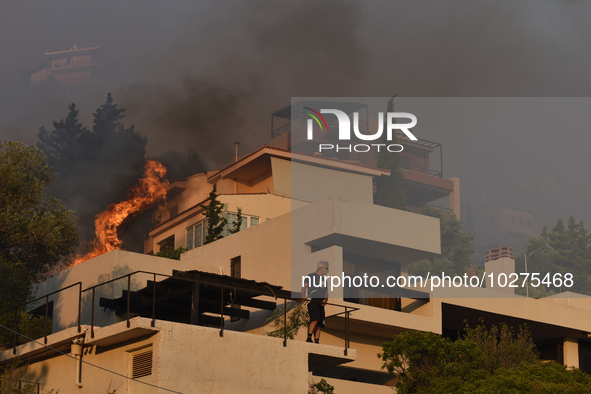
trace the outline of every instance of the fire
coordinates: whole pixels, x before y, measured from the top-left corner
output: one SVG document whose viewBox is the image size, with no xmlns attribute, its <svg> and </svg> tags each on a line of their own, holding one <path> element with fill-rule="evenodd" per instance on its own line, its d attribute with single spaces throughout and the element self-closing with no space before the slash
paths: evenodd
<svg viewBox="0 0 591 394">
<path fill-rule="evenodd" d="M 147 160 L 144 175 L 132 189 L 128 193 L 127 200 L 117 203 L 112 204 L 103 212 L 97 215 L 95 222 L 95 240 L 92 242 L 93 246 L 93 250 L 85 255 L 78 255 L 72 265 L 75 265 L 87 260 L 98 256 L 115 249 L 119 249 L 122 244 L 121 240 L 117 237 L 117 229 L 123 222 L 128 217 L 148 208 L 160 200 L 165 198 L 167 192 L 168 180 L 162 179 L 166 173 L 166 167 L 160 163 L 154 160 Z"/>
</svg>

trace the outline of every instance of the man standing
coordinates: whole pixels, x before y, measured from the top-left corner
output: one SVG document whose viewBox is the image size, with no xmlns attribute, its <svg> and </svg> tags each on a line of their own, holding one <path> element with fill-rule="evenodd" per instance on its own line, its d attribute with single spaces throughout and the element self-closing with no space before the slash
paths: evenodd
<svg viewBox="0 0 591 394">
<path fill-rule="evenodd" d="M 304 282 L 302 290 L 302 303 L 305 302 L 306 294 L 309 299 L 308 308 L 310 319 L 310 323 L 308 329 L 308 336 L 306 342 L 312 342 L 312 335 L 314 335 L 314 342 L 319 343 L 321 328 L 325 326 L 325 306 L 328 300 L 328 290 L 325 276 L 329 270 L 329 265 L 328 261 L 318 261 L 316 272 L 310 274 L 304 277 Z"/>
</svg>

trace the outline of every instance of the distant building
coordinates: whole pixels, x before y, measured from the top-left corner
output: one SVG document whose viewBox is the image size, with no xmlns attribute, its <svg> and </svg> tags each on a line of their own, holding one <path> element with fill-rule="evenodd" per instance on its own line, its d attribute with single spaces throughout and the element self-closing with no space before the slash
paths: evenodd
<svg viewBox="0 0 591 394">
<path fill-rule="evenodd" d="M 503 246 L 507 246 L 513 249 L 515 254 L 526 249 L 529 236 L 539 236 L 544 227 L 549 226 L 550 220 L 546 217 L 535 214 L 527 211 L 504 207 L 499 207 L 483 201 L 465 205 L 464 213 L 464 229 L 475 234 L 475 244 L 476 250 L 475 265 L 482 266 L 484 263 L 485 251 Z"/>
<path fill-rule="evenodd" d="M 68 50 L 51 52 L 45 52 L 45 62 L 48 66 L 40 70 L 31 75 L 31 84 L 36 85 L 50 81 L 54 81 L 60 85 L 65 86 L 70 86 L 83 85 L 97 82 L 99 74 L 102 72 L 102 65 L 103 61 L 100 46 L 96 45 L 84 48 L 79 48 L 76 44 Z"/>
<path fill-rule="evenodd" d="M 35 286 L 34 295 L 40 299 L 27 310 L 52 320 L 44 337 L 0 352 L 0 365 L 7 365 L 19 358 L 23 363 L 21 379 L 64 394 L 185 392 L 189 393 L 305 393 L 309 382 L 325 378 L 339 394 L 367 392 L 390 394 L 397 378 L 384 372 L 378 355 L 384 342 L 407 330 L 429 331 L 455 339 L 467 321 L 474 327 L 482 317 L 487 324 L 504 322 L 513 326 L 526 323 L 543 358 L 591 372 L 591 297 L 567 293 L 537 300 L 515 295 L 511 286 L 499 290 L 491 281 L 486 288 L 431 289 L 428 280 L 423 288 L 416 283 L 390 288 L 331 288 L 325 328 L 318 344 L 306 343 L 305 328 L 292 340 L 264 335 L 277 328 L 268 320 L 294 297 L 299 302 L 303 276 L 314 271 L 319 261 L 329 261 L 331 277 L 377 277 L 383 285 L 390 277 L 410 282 L 408 265 L 441 254 L 440 222 L 436 218 L 373 204 L 374 178 L 388 176 L 390 172 L 353 157 L 334 157 L 291 151 L 287 131 L 274 136 L 273 146 L 263 147 L 223 167 L 170 183 L 167 202 L 153 214 L 154 225 L 144 239 L 144 254 L 115 250 L 84 262 L 56 274 Z M 420 141 L 415 151 L 408 149 L 410 168 L 405 170 L 406 185 L 426 203 L 449 195 L 451 208 L 459 210 L 459 184 L 430 172 L 427 159 L 432 147 Z M 215 183 L 224 208 L 223 215 L 232 223 L 240 207 L 244 220 L 241 231 L 204 245 L 207 225 L 203 206 Z M 507 249 L 486 264 L 486 273 L 514 275 L 515 263 Z M 168 246 L 188 248 L 178 261 L 151 255 Z"/>
<path fill-rule="evenodd" d="M 416 212 L 429 203 L 445 198 L 449 198 L 449 204 L 444 203 L 436 208 L 443 208 L 444 213 L 454 213 L 459 219 L 461 215 L 460 200 L 460 180 L 456 178 L 444 179 L 443 174 L 443 166 L 442 145 L 436 142 L 420 139 L 413 141 L 403 134 L 397 131 L 397 140 L 404 148 L 400 154 L 400 166 L 404 177 L 403 184 L 408 209 Z M 318 155 L 333 159 L 375 167 L 377 162 L 377 150 L 370 154 L 345 150 L 317 152 L 317 145 L 303 139 L 305 122 L 301 115 L 302 109 L 307 106 L 320 107 L 327 104 L 322 101 L 303 100 L 272 113 L 271 138 L 269 145 L 296 152 Z M 360 131 L 365 134 L 378 128 L 378 122 L 368 116 L 368 106 L 362 103 L 348 102 L 331 103 L 349 115 L 357 111 L 362 119 L 359 123 Z M 335 131 L 327 131 L 322 142 L 334 144 L 337 137 Z M 327 125 L 334 130 L 338 128 L 335 121 Z M 430 158 L 433 153 L 435 160 Z"/>
<path fill-rule="evenodd" d="M 37 383 L 41 389 L 55 389 L 63 393 L 147 393 L 172 391 L 186 393 L 305 393 L 309 382 L 326 378 L 339 394 L 366 392 L 390 394 L 396 378 L 382 371 L 378 356 L 382 343 L 407 330 L 429 331 L 455 338 L 466 320 L 473 326 L 483 317 L 487 324 L 505 322 L 511 325 L 527 324 L 543 358 L 591 372 L 591 297 L 567 293 L 537 300 L 514 295 L 512 288 L 466 288 L 459 292 L 410 286 L 396 288 L 397 296 L 375 297 L 385 290 L 352 289 L 347 293 L 340 288 L 331 290 L 325 329 L 318 344 L 306 343 L 304 328 L 293 341 L 264 335 L 275 328 L 268 320 L 276 307 L 282 307 L 290 296 L 299 297 L 302 276 L 314 270 L 319 260 L 329 261 L 331 276 L 371 274 L 383 281 L 389 276 L 408 278 L 407 267 L 411 263 L 440 254 L 441 246 L 439 220 L 430 216 L 373 205 L 373 177 L 388 176 L 388 171 L 353 162 L 342 161 L 266 146 L 222 168 L 170 184 L 168 203 L 159 210 L 158 224 L 147 235 L 144 254 L 115 250 L 63 271 L 36 285 L 35 296 L 41 299 L 28 310 L 52 318 L 49 336 L 0 352 L 0 365 L 9 364 L 17 357 L 26 363 L 22 368 L 22 380 Z M 201 205 L 216 183 L 229 220 L 240 206 L 246 220 L 243 230 L 206 245 L 202 244 L 206 228 Z M 506 256 L 487 263 L 486 273 L 514 273 L 514 260 Z M 148 255 L 166 246 L 190 248 L 178 261 Z"/>
</svg>

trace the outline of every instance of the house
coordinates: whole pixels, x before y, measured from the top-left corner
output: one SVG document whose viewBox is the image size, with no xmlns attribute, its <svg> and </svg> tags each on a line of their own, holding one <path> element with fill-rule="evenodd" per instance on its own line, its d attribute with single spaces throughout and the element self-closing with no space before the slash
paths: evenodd
<svg viewBox="0 0 591 394">
<path fill-rule="evenodd" d="M 330 288 L 330 303 L 320 345 L 307 343 L 302 329 L 294 340 L 264 335 L 276 329 L 268 319 L 291 299 L 299 299 L 303 276 L 315 270 L 317 261 L 328 260 L 332 277 L 371 275 L 384 284 L 390 278 L 407 278 L 409 264 L 441 253 L 439 220 L 416 213 L 373 205 L 373 179 L 389 175 L 387 171 L 359 162 L 265 146 L 218 170 L 200 174 L 170 184 L 168 204 L 154 214 L 155 225 L 145 240 L 144 254 L 115 250 L 53 275 L 34 289 L 38 299 L 28 310 L 51 318 L 51 334 L 0 353 L 0 365 L 19 358 L 27 363 L 22 369 L 22 380 L 38 383 L 41 389 L 56 389 L 63 393 L 106 393 L 185 392 L 302 393 L 310 382 L 325 378 L 340 393 L 392 393 L 393 377 L 382 371 L 378 356 L 383 342 L 406 330 L 421 330 L 452 336 L 464 328 L 464 319 L 475 325 L 482 316 L 487 323 L 527 324 L 544 357 L 591 372 L 591 304 L 588 297 L 570 294 L 538 300 L 514 295 L 511 289 L 431 287 L 432 281 L 422 286 L 415 283 L 393 288 L 359 285 Z M 227 218 L 232 219 L 240 207 L 246 220 L 241 231 L 204 246 L 205 226 L 202 206 L 215 183 Z M 486 271 L 510 274 L 515 262 L 510 257 L 487 262 Z M 150 255 L 168 246 L 189 248 L 178 261 Z"/>
<path fill-rule="evenodd" d="M 44 61 L 46 67 L 32 74 L 30 80 L 32 85 L 38 85 L 49 81 L 53 81 L 62 86 L 74 86 L 87 84 L 97 82 L 97 76 L 103 72 L 104 55 L 102 55 L 100 46 L 95 44 L 89 47 L 79 47 L 75 44 L 71 49 L 60 51 L 46 52 Z"/>
</svg>

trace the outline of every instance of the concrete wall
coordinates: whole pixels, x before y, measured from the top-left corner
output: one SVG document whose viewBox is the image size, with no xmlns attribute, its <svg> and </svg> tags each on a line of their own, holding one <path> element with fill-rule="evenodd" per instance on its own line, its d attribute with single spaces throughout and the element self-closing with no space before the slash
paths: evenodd
<svg viewBox="0 0 591 394">
<path fill-rule="evenodd" d="M 229 211 L 235 213 L 238 207 L 242 208 L 242 214 L 248 216 L 252 216 L 260 218 L 260 222 L 266 221 L 288 212 L 291 210 L 291 201 L 287 198 L 271 194 L 260 194 L 250 195 L 220 195 L 217 200 L 225 205 L 224 212 Z M 151 251 L 158 252 L 158 243 L 174 235 L 175 243 L 175 248 L 182 247 L 187 247 L 187 228 L 201 222 L 205 219 L 202 208 L 195 207 L 192 211 L 185 213 L 155 229 L 150 232 L 151 236 L 149 242 L 145 243 L 145 254 Z"/>
<path fill-rule="evenodd" d="M 40 297 L 78 282 L 82 282 L 82 289 L 84 290 L 96 285 L 140 270 L 168 275 L 172 275 L 173 270 L 183 270 L 198 269 L 208 272 L 219 272 L 218 268 L 195 264 L 187 265 L 180 261 L 117 250 L 107 253 L 55 274 L 37 285 L 34 291 L 35 297 Z M 52 331 L 56 332 L 77 325 L 79 288 L 76 286 L 69 289 L 50 296 L 49 301 L 54 301 L 54 314 Z M 108 309 L 104 311 L 99 306 L 100 297 L 111 298 L 121 297 L 123 290 L 127 290 L 127 279 L 122 279 L 97 288 L 95 295 L 95 326 L 103 326 L 119 322 L 121 319 Z M 91 320 L 92 300 L 92 291 L 85 291 L 82 296 L 81 319 L 81 324 L 90 324 Z M 152 280 L 154 276 L 146 274 L 137 274 L 131 277 L 131 290 L 135 290 L 145 287 L 148 280 Z M 41 301 L 31 307 L 41 305 Z M 163 280 L 163 276 L 156 279 Z"/>
<path fill-rule="evenodd" d="M 185 393 L 262 393 L 305 393 L 308 382 L 308 349 L 311 345 L 301 342 L 289 341 L 288 346 L 283 348 L 281 339 L 237 332 L 226 331 L 221 338 L 217 329 L 179 324 L 173 326 L 169 323 L 162 322 L 159 337 L 160 359 L 158 375 L 159 384 L 163 387 L 173 387 L 178 391 Z"/>
<path fill-rule="evenodd" d="M 307 164 L 295 162 L 291 162 L 291 194 L 292 199 L 314 202 L 335 196 L 339 198 L 373 204 L 373 179 L 371 176 L 335 170 Z"/>
<path fill-rule="evenodd" d="M 86 332 L 82 360 L 89 364 L 82 364 L 81 387 L 76 386 L 76 360 L 65 355 L 51 354 L 49 358 L 34 361 L 21 371 L 21 378 L 41 383 L 41 389 L 58 391 L 62 394 L 108 393 L 114 390 L 118 393 L 155 393 L 166 392 L 130 380 L 132 355 L 139 350 L 153 349 L 152 376 L 141 379 L 156 386 L 183 393 L 295 393 L 305 393 L 308 385 L 308 359 L 310 352 L 331 360 L 350 361 L 355 359 L 356 353 L 352 349 L 347 357 L 343 356 L 341 348 L 289 340 L 285 348 L 282 343 L 282 339 L 227 330 L 221 338 L 218 329 L 167 322 L 158 321 L 155 328 L 150 328 L 148 319 L 134 318 L 131 330 L 144 330 L 146 335 L 130 339 L 124 335 L 129 332 L 124 322 L 104 329 L 93 341 Z"/>
</svg>

